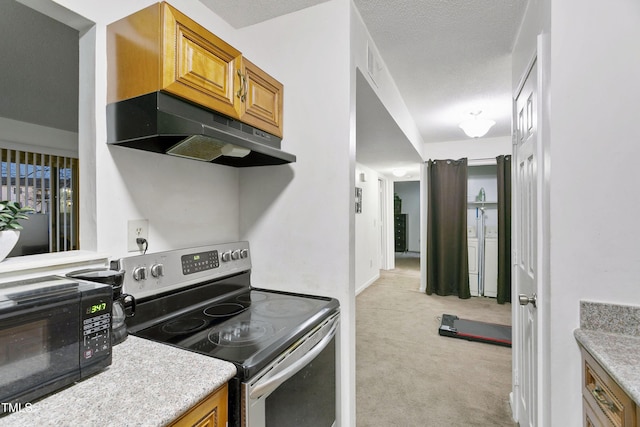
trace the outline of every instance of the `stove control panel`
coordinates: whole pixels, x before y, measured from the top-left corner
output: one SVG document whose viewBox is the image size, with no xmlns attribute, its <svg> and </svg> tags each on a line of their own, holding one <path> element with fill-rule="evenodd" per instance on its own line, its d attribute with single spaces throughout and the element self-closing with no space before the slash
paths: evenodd
<svg viewBox="0 0 640 427">
<path fill-rule="evenodd" d="M 144 267 L 136 267 L 133 271 L 132 275 L 135 281 L 145 280 L 147 275 L 147 271 L 146 267 L 142 266 Z"/>
<path fill-rule="evenodd" d="M 156 264 L 152 265 L 150 270 L 153 277 L 159 278 L 163 276 L 164 274 L 164 268 L 163 264 Z"/>
<path fill-rule="evenodd" d="M 223 262 L 236 261 L 242 259 L 244 259 L 248 257 L 248 249 L 235 249 L 233 250 L 229 250 L 225 252 L 222 253 L 221 258 Z"/>
<path fill-rule="evenodd" d="M 217 250 L 183 255 L 181 258 L 182 268 L 183 275 L 187 275 L 213 269 L 219 267 L 219 259 Z"/>
<path fill-rule="evenodd" d="M 112 268 L 125 271 L 123 291 L 137 298 L 142 298 L 189 286 L 205 281 L 217 279 L 251 269 L 249 243 L 245 241 L 226 243 L 131 256 L 112 262 Z"/>
</svg>

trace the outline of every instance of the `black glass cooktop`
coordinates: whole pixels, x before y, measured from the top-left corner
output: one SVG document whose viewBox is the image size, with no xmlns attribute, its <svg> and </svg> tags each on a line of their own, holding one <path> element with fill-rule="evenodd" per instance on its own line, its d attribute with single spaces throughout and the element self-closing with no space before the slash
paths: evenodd
<svg viewBox="0 0 640 427">
<path fill-rule="evenodd" d="M 163 312 L 162 320 L 142 329 L 134 328 L 134 335 L 212 356 L 236 364 L 239 376 L 245 378 L 251 377 L 270 362 L 276 356 L 324 319 L 338 310 L 339 305 L 336 299 L 247 288 L 228 297 L 211 299 L 210 302 L 199 300 L 194 309 L 177 309 L 175 316 Z M 147 306 L 154 304 L 153 301 L 137 306 L 136 315 Z M 191 297 L 198 294 L 197 289 L 190 292 Z"/>
</svg>

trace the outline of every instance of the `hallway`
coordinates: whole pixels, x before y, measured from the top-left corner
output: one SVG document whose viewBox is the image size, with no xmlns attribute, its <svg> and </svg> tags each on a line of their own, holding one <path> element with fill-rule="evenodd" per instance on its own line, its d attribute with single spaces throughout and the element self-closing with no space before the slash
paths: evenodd
<svg viewBox="0 0 640 427">
<path fill-rule="evenodd" d="M 364 427 L 400 425 L 410 427 L 475 426 L 482 427 L 513 426 L 508 400 L 511 389 L 511 348 L 438 336 L 441 314 L 453 314 L 462 318 L 504 324 L 511 323 L 511 304 L 498 305 L 495 299 L 483 298 L 460 299 L 454 296 L 449 297 L 431 296 L 419 292 L 419 259 L 409 254 L 396 258 L 396 270 L 381 271 L 381 277 L 356 298 L 356 401 L 357 427 Z"/>
</svg>

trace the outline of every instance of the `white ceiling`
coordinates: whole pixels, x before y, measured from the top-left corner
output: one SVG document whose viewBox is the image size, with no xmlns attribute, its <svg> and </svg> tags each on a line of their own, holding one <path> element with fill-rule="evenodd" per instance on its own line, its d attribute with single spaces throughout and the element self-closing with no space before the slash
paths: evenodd
<svg viewBox="0 0 640 427">
<path fill-rule="evenodd" d="M 497 122 L 485 137 L 510 136 L 511 122 L 511 50 L 528 0 L 353 0 L 365 23 L 420 132 L 424 143 L 465 140 L 466 136 L 457 125 L 473 111 L 481 110 L 483 115 Z M 393 121 L 366 82 L 360 76 L 357 89 L 357 161 L 381 172 L 389 173 L 392 168 L 413 163 L 412 173 L 416 172 L 420 158 Z M 246 26 L 321 3 L 327 0 L 199 0 L 236 28 Z M 390 137 L 405 141 L 392 146 L 388 142 Z"/>
</svg>

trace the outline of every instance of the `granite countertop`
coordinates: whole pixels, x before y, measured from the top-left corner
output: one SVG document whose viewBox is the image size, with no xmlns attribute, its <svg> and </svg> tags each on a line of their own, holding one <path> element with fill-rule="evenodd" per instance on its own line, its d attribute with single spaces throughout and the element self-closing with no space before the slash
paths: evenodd
<svg viewBox="0 0 640 427">
<path fill-rule="evenodd" d="M 582 301 L 580 329 L 574 331 L 575 338 L 611 376 L 636 404 L 640 405 L 640 307 L 615 305 Z"/>
<path fill-rule="evenodd" d="M 113 348 L 113 363 L 108 369 L 34 403 L 30 408 L 0 418 L 0 427 L 41 426 L 142 426 L 146 427 L 167 425 L 225 383 L 236 374 L 236 368 L 232 363 L 129 335 L 127 340 Z"/>
</svg>

